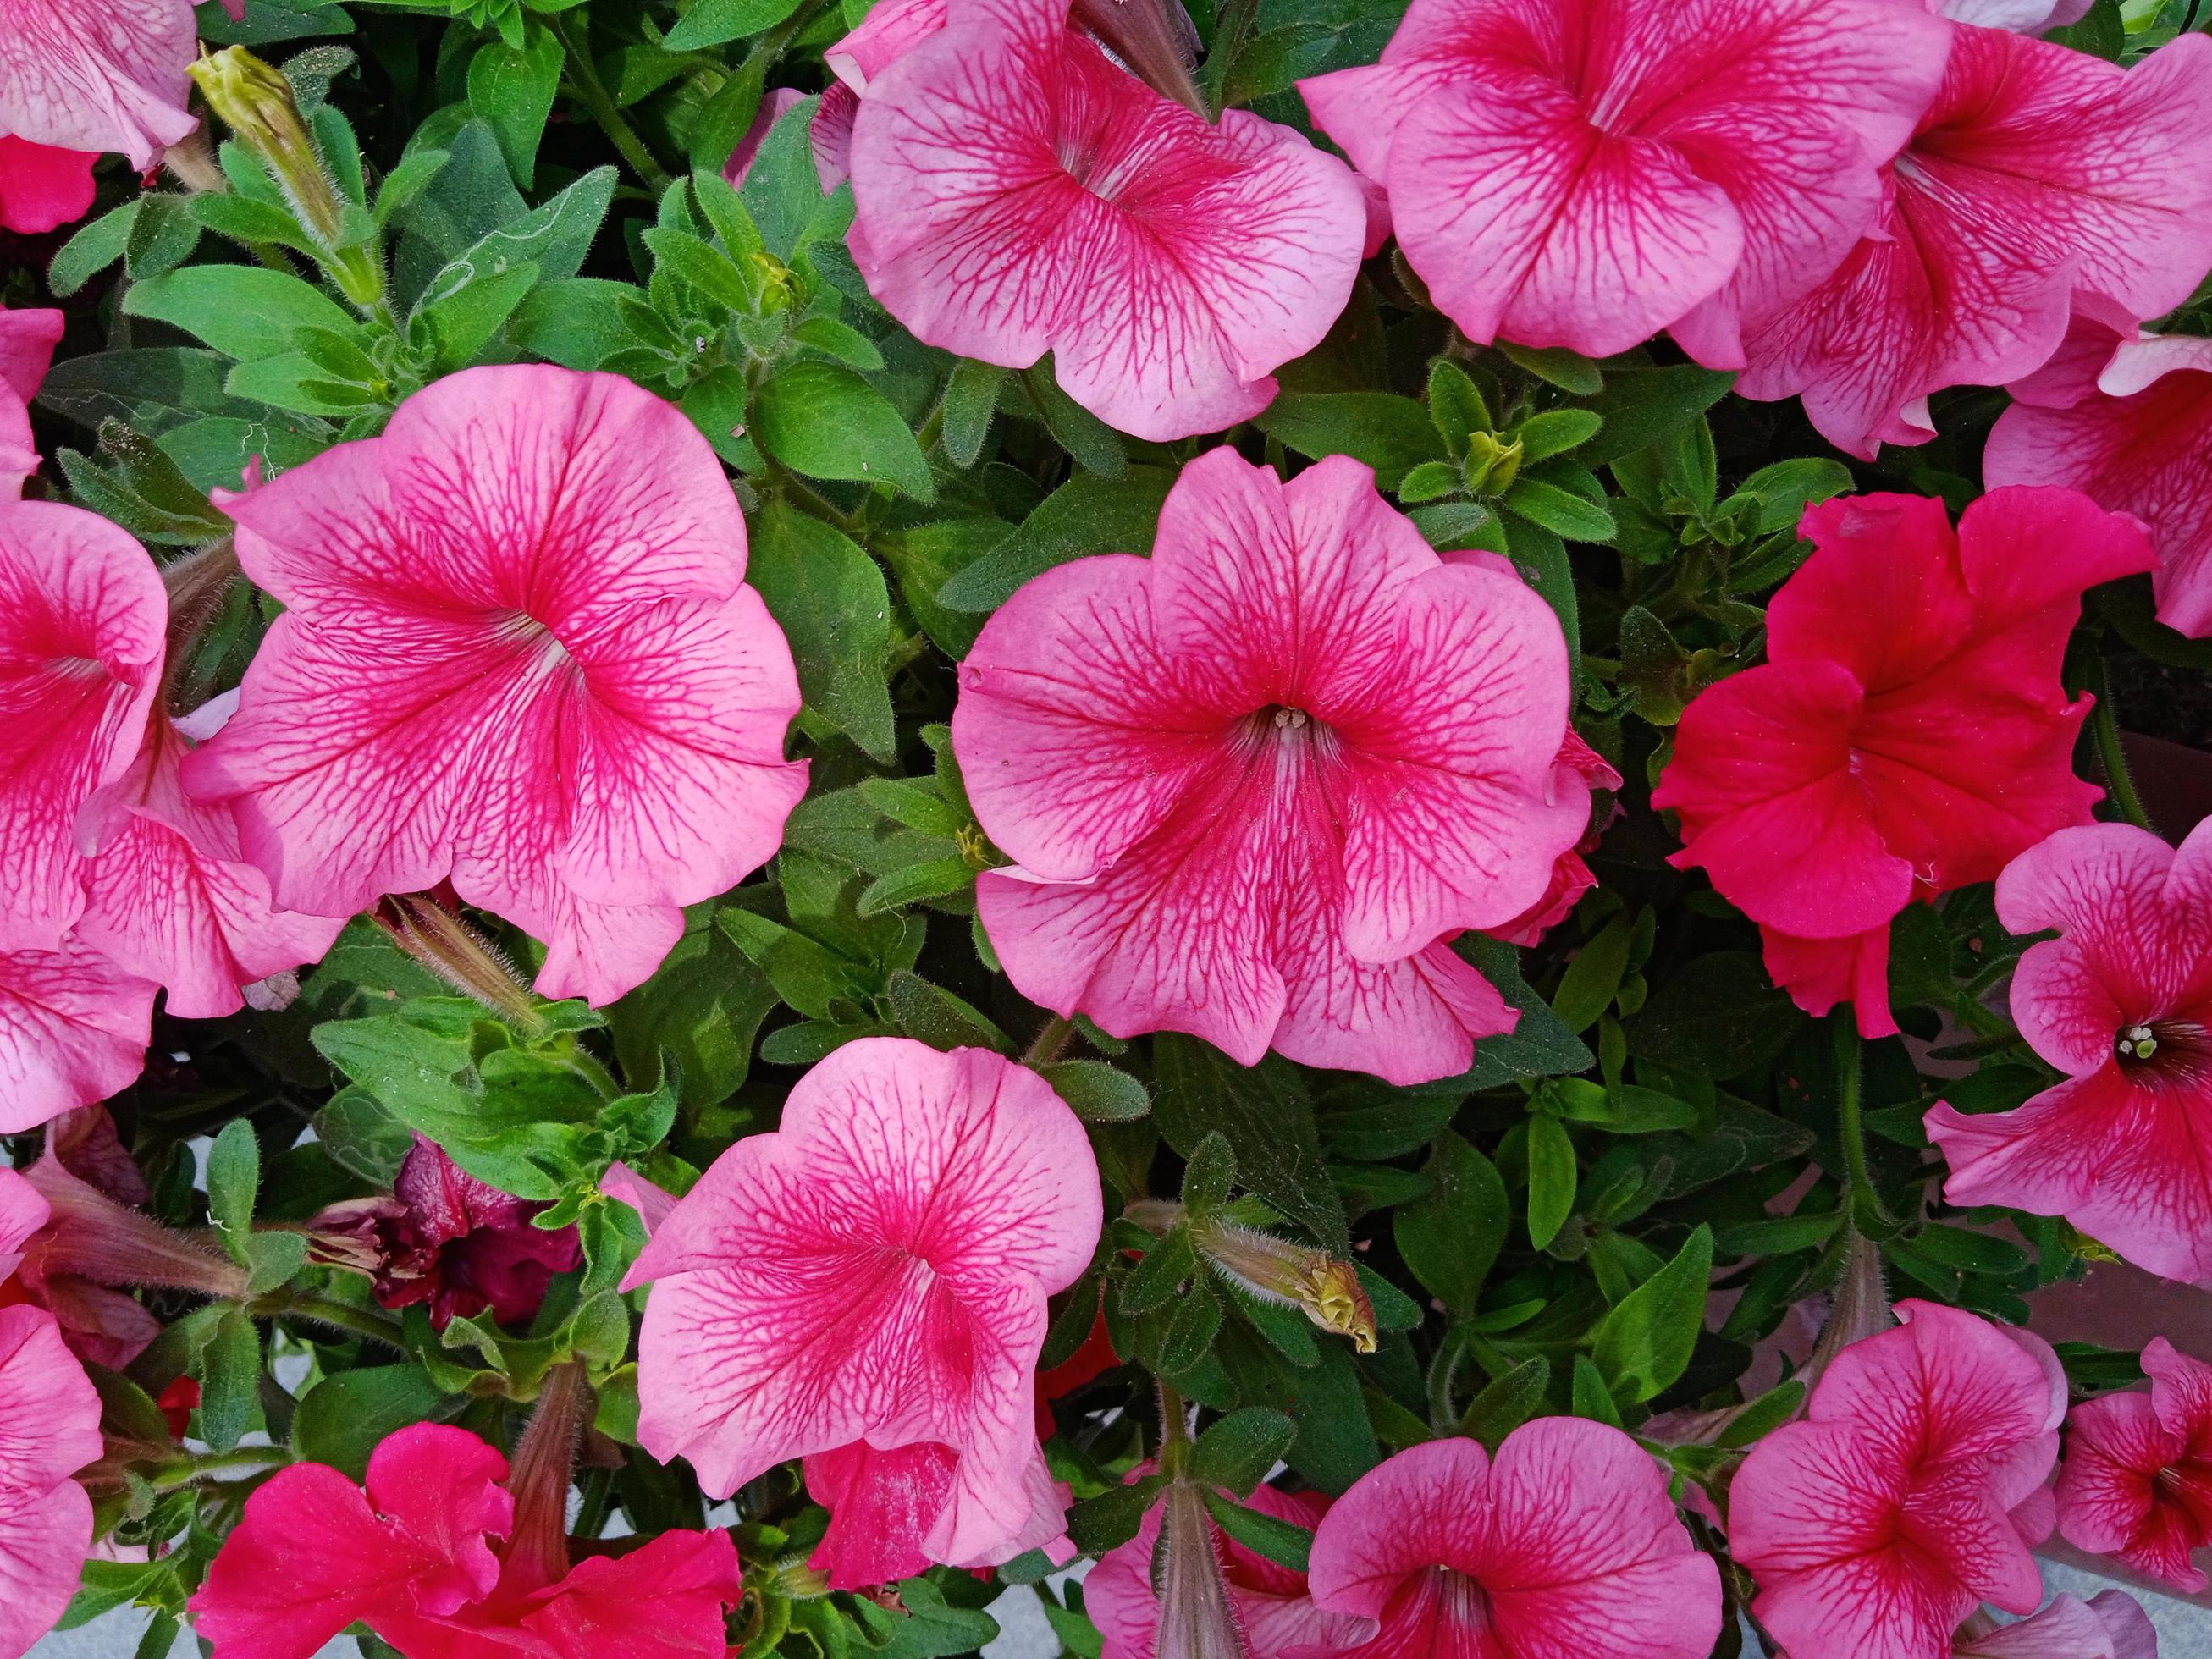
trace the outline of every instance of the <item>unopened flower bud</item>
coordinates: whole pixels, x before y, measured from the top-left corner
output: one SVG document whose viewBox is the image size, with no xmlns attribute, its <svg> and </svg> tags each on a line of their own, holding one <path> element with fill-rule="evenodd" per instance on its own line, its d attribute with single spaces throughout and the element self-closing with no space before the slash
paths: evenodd
<svg viewBox="0 0 2212 1659">
<path fill-rule="evenodd" d="M 424 893 L 388 896 L 371 915 L 404 951 L 464 994 L 474 999 L 526 1036 L 540 1034 L 545 1027 L 532 994 L 503 956 L 457 915 Z"/>
<path fill-rule="evenodd" d="M 1891 1308 L 1876 1245 L 1856 1231 L 1849 1237 L 1843 1268 L 1822 1332 L 1801 1375 L 1809 1387 L 1816 1383 L 1827 1366 L 1846 1346 L 1893 1328 L 1898 1322 Z"/>
<path fill-rule="evenodd" d="M 1214 1217 L 1204 1217 L 1191 1224 L 1192 1246 L 1227 1280 L 1261 1299 L 1299 1309 L 1313 1324 L 1331 1334 L 1350 1337 L 1358 1352 L 1375 1352 L 1377 1335 L 1373 1309 L 1353 1264 L 1320 1250 Z"/>
<path fill-rule="evenodd" d="M 1235 1605 L 1229 1594 L 1215 1530 L 1199 1486 L 1183 1479 L 1170 1483 L 1165 1492 L 1157 1573 L 1159 1620 L 1154 1648 L 1158 1659 L 1243 1659 L 1249 1653 Z"/>
<path fill-rule="evenodd" d="M 1465 465 L 1469 486 L 1479 492 L 1493 495 L 1504 493 L 1516 479 L 1523 458 L 1523 447 L 1518 439 L 1506 445 L 1487 432 L 1470 434 L 1468 452 Z"/>
<path fill-rule="evenodd" d="M 1074 19 L 1152 88 L 1200 115 L 1207 113 L 1193 72 L 1198 46 L 1197 33 L 1180 0 L 1074 0 Z"/>
</svg>

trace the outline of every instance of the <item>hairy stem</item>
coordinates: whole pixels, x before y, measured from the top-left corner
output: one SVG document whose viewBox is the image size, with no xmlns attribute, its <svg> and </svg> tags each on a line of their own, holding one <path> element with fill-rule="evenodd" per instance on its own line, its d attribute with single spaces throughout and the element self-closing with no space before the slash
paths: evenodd
<svg viewBox="0 0 2212 1659">
<path fill-rule="evenodd" d="M 607 136 L 627 164 L 656 195 L 670 183 L 670 177 L 623 115 L 599 76 L 589 46 L 588 27 L 577 12 L 556 12 L 546 18 L 565 50 L 571 91 Z"/>
</svg>

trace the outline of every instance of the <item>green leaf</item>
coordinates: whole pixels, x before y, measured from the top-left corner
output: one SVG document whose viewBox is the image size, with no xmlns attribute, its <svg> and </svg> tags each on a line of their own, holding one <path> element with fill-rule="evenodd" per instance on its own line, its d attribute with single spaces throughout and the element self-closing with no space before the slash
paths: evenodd
<svg viewBox="0 0 2212 1659">
<path fill-rule="evenodd" d="M 1609 512 L 1577 495 L 1541 480 L 1525 477 L 1516 481 L 1502 497 L 1502 505 L 1508 510 L 1567 540 L 1603 543 L 1617 534 L 1618 526 Z"/>
<path fill-rule="evenodd" d="M 973 466 L 981 454 L 1007 372 L 1004 368 L 964 357 L 954 364 L 944 393 L 940 441 L 947 459 L 963 471 Z"/>
<path fill-rule="evenodd" d="M 1623 1427 L 1618 1403 L 1602 1373 L 1588 1354 L 1577 1353 L 1574 1355 L 1571 1389 L 1571 1406 L 1574 1415 L 1618 1428 Z"/>
<path fill-rule="evenodd" d="M 1541 1411 L 1550 1377 L 1550 1364 L 1543 1355 L 1537 1355 L 1522 1361 L 1477 1394 L 1461 1419 L 1459 1433 L 1480 1442 L 1493 1455 L 1506 1436 Z"/>
<path fill-rule="evenodd" d="M 1401 481 L 1396 493 L 1402 502 L 1413 503 L 1433 501 L 1465 487 L 1466 479 L 1462 469 L 1454 462 L 1425 462 L 1410 469 Z"/>
<path fill-rule="evenodd" d="M 1235 1411 L 1212 1423 L 1199 1436 L 1191 1451 L 1190 1475 L 1202 1485 L 1224 1488 L 1240 1497 L 1249 1496 L 1285 1456 L 1296 1439 L 1297 1427 L 1287 1413 L 1256 1406 Z"/>
<path fill-rule="evenodd" d="M 1748 1073 L 1771 1061 L 1788 1044 L 1803 1018 L 1785 994 L 1773 987 L 1756 954 L 1719 952 L 1680 964 L 1662 980 L 1642 1011 L 1625 1025 L 1630 1053 L 1674 1070 L 1718 1081 Z"/>
<path fill-rule="evenodd" d="M 2120 0 L 2097 0 L 2087 15 L 2078 22 L 2047 32 L 2045 39 L 2108 61 L 2118 62 L 2125 48 L 2127 39 L 2126 25 Z"/>
<path fill-rule="evenodd" d="M 1336 31 L 1322 22 L 1298 21 L 1270 30 L 1247 41 L 1237 52 L 1223 82 L 1221 102 L 1226 106 L 1245 106 L 1262 98 L 1289 90 L 1298 79 L 1319 70 L 1337 40 Z"/>
<path fill-rule="evenodd" d="M 368 388 L 330 379 L 323 368 L 302 352 L 292 351 L 236 364 L 223 382 L 223 390 L 230 396 L 307 415 L 347 417 L 360 414 L 376 400 Z"/>
<path fill-rule="evenodd" d="M 1762 505 L 1753 526 L 1759 533 L 1767 534 L 1796 527 L 1807 507 L 1850 490 L 1855 484 L 1849 469 L 1839 461 L 1824 458 L 1799 458 L 1777 463 L 1755 471 L 1737 487 L 1735 497 L 1755 497 Z"/>
<path fill-rule="evenodd" d="M 247 1237 L 243 1256 L 249 1269 L 247 1291 L 250 1296 L 261 1296 L 286 1284 L 307 1265 L 308 1242 L 305 1233 L 285 1231 L 269 1231 L 252 1234 Z"/>
<path fill-rule="evenodd" d="M 1333 1254 L 1349 1255 L 1350 1239 L 1342 1208 L 1321 1156 L 1312 1109 L 1300 1073 L 1273 1054 L 1249 1069 L 1194 1037 L 1164 1033 L 1155 1039 L 1155 1116 L 1163 1136 L 1179 1154 L 1188 1158 L 1209 1133 L 1219 1131 L 1235 1154 L 1240 1179 L 1248 1189 L 1310 1231 Z"/>
<path fill-rule="evenodd" d="M 1046 358 L 1019 374 L 1024 386 L 1050 434 L 1085 471 L 1108 478 L 1120 477 L 1126 470 L 1127 461 L 1118 434 L 1096 416 L 1075 402 L 1057 383 L 1049 354 Z"/>
<path fill-rule="evenodd" d="M 1499 341 L 1498 347 L 1513 363 L 1542 380 L 1577 396 L 1595 396 L 1605 388 L 1605 379 L 1595 363 L 1563 347 L 1532 348 Z"/>
<path fill-rule="evenodd" d="M 884 672 L 890 646 L 888 591 L 880 568 L 860 548 L 836 529 L 781 501 L 771 501 L 757 518 L 747 574 L 790 642 L 805 699 L 877 760 L 889 764 L 896 757 L 896 728 Z"/>
<path fill-rule="evenodd" d="M 902 1032 L 943 1051 L 959 1047 L 981 1047 L 1003 1054 L 1012 1051 L 1012 1044 L 992 1022 L 963 999 L 909 971 L 900 969 L 889 975 L 885 991 Z"/>
<path fill-rule="evenodd" d="M 67 297 L 79 291 L 90 278 L 124 256 L 143 198 L 135 197 L 78 230 L 54 257 L 48 270 L 48 286 L 58 297 Z"/>
<path fill-rule="evenodd" d="M 672 1062 L 680 1101 L 692 1109 L 717 1105 L 736 1092 L 749 1074 L 753 1042 L 763 1019 L 779 1000 L 765 974 L 744 955 L 726 933 L 713 926 L 710 914 L 702 906 L 688 914 L 685 933 L 652 977 L 608 1009 L 611 1034 L 624 1076 L 647 1079 L 659 1072 L 664 1054 Z"/>
<path fill-rule="evenodd" d="M 782 21 L 798 9 L 799 0 L 703 0 L 671 29 L 661 45 L 671 52 L 695 52 L 759 33 Z"/>
<path fill-rule="evenodd" d="M 1467 933 L 1454 943 L 1454 949 L 1487 978 L 1519 1017 L 1512 1032 L 1477 1042 L 1470 1070 L 1448 1085 L 1459 1094 L 1531 1078 L 1572 1073 L 1588 1070 L 1596 1060 L 1588 1047 L 1560 1020 L 1543 998 L 1519 976 L 1517 950 L 1514 945 L 1476 933 Z"/>
<path fill-rule="evenodd" d="M 1781 1255 L 1820 1247 L 1833 1236 L 1843 1218 L 1840 1212 L 1832 1211 L 1722 1224 L 1716 1231 L 1716 1251 L 1723 1256 Z"/>
<path fill-rule="evenodd" d="M 334 1163 L 374 1185 L 389 1188 L 413 1139 L 409 1127 L 387 1111 L 368 1090 L 352 1085 L 337 1091 L 314 1116 L 317 1139 Z"/>
<path fill-rule="evenodd" d="M 526 352 L 579 371 L 595 370 L 617 351 L 637 343 L 623 319 L 622 302 L 643 297 L 635 285 L 602 279 L 576 277 L 552 283 L 540 282 L 531 289 L 507 323 L 508 337 Z"/>
<path fill-rule="evenodd" d="M 813 316 L 800 322 L 792 334 L 797 343 L 812 348 L 860 370 L 869 372 L 883 369 L 885 363 L 880 350 L 872 340 L 848 325 L 828 316 Z"/>
<path fill-rule="evenodd" d="M 536 264 L 540 282 L 565 281 L 577 274 L 611 202 L 617 171 L 610 164 L 587 172 L 541 205 L 500 224 L 447 261 L 425 283 L 415 305 L 418 310 L 450 296 L 471 283 L 490 280 L 526 262 Z M 459 181 L 461 141 L 456 140 L 454 161 L 442 171 L 410 221 L 438 203 L 441 191 Z M 492 143 L 488 129 L 475 122 L 462 133 L 480 132 Z M 502 173 L 498 183 L 512 195 L 512 187 Z"/>
<path fill-rule="evenodd" d="M 965 811 L 951 804 L 935 787 L 903 779 L 867 778 L 858 786 L 861 798 L 872 811 L 929 836 L 951 840 L 967 828 L 970 818 Z"/>
<path fill-rule="evenodd" d="M 474 282 L 419 310 L 417 315 L 426 319 L 435 342 L 438 367 L 449 372 L 469 366 L 515 312 L 539 278 L 539 270 L 533 262 L 525 261 L 492 276 Z"/>
<path fill-rule="evenodd" d="M 726 463 L 744 472 L 759 472 L 763 465 L 758 451 L 745 433 L 750 393 L 744 370 L 736 364 L 721 364 L 685 386 L 678 405 Z"/>
<path fill-rule="evenodd" d="M 1235 1182 L 1237 1168 L 1235 1155 L 1225 1137 L 1218 1131 L 1209 1132 L 1188 1157 L 1182 1186 L 1182 1200 L 1188 1213 L 1195 1218 L 1220 1208 L 1227 1200 Z"/>
<path fill-rule="evenodd" d="M 964 857 L 954 855 L 910 865 L 876 878 L 861 894 L 855 906 L 860 915 L 870 916 L 917 903 L 967 892 L 974 886 L 976 870 Z"/>
<path fill-rule="evenodd" d="M 1631 455 L 1688 423 L 1726 393 L 1735 380 L 1734 373 L 1685 365 L 1660 368 L 1616 368 L 1607 371 L 1603 388 L 1584 407 L 1603 419 L 1603 428 L 1579 450 L 1578 459 L 1589 466 L 1597 467 Z"/>
<path fill-rule="evenodd" d="M 240 1307 L 232 1306 L 222 1311 L 199 1355 L 203 1397 L 197 1414 L 201 1437 L 215 1452 L 234 1450 L 254 1421 L 262 1368 L 262 1344 L 253 1322 Z"/>
<path fill-rule="evenodd" d="M 537 153 L 556 98 L 566 58 L 563 46 L 553 31 L 532 19 L 526 21 L 520 49 L 495 40 L 478 48 L 469 65 L 466 80 L 469 108 L 491 127 L 517 185 L 525 190 L 533 188 Z"/>
<path fill-rule="evenodd" d="M 1102 1060 L 1079 1060 L 1057 1062 L 1040 1067 L 1040 1074 L 1076 1115 L 1086 1122 L 1108 1123 L 1134 1121 L 1148 1115 L 1152 1109 L 1149 1093 L 1139 1079 Z"/>
<path fill-rule="evenodd" d="M 732 258 L 695 235 L 679 229 L 656 228 L 643 231 L 643 240 L 653 254 L 657 268 L 680 278 L 711 303 L 734 313 L 749 315 L 759 311 L 762 292 L 757 278 Z"/>
<path fill-rule="evenodd" d="M 1713 1443 L 1718 1449 L 1732 1449 L 1749 1445 L 1796 1416 L 1806 1397 L 1808 1387 L 1802 1377 L 1791 1377 L 1746 1404 L 1740 1414 L 1719 1435 Z"/>
<path fill-rule="evenodd" d="M 1598 1327 L 1592 1341 L 1592 1358 L 1615 1399 L 1626 1404 L 1643 1403 L 1656 1396 L 1682 1375 L 1704 1325 L 1714 1245 L 1711 1226 L 1700 1224 L 1671 1261 L 1613 1307 Z"/>
<path fill-rule="evenodd" d="M 1562 1125 L 1552 1116 L 1540 1114 L 1530 1117 L 1528 1123 L 1528 1219 L 1531 1245 L 1540 1249 L 1551 1243 L 1572 1210 L 1577 1186 L 1577 1168 L 1573 1144 Z"/>
<path fill-rule="evenodd" d="M 1281 393 L 1254 421 L 1261 429 L 1297 453 L 1317 459 L 1341 452 L 1374 468 L 1379 488 L 1393 491 L 1410 470 L 1424 462 L 1447 459 L 1446 451 L 1426 409 L 1411 398 L 1382 392 L 1340 392 Z"/>
<path fill-rule="evenodd" d="M 385 176 L 378 190 L 371 211 L 372 222 L 380 231 L 427 189 L 448 161 L 450 152 L 436 149 L 410 151 Z"/>
<path fill-rule="evenodd" d="M 260 1176 L 259 1151 L 251 1122 L 244 1119 L 233 1119 L 214 1139 L 207 1157 L 206 1179 L 210 1218 L 228 1253 L 242 1265 L 248 1263 L 247 1251 Z"/>
<path fill-rule="evenodd" d="M 141 210 L 132 224 L 124 252 L 125 272 L 134 282 L 152 279 L 177 269 L 194 252 L 202 234 L 201 222 L 190 212 L 185 197 L 155 191 L 141 198 Z"/>
<path fill-rule="evenodd" d="M 444 1419 L 463 1402 L 441 1393 L 420 1367 L 394 1364 L 336 1372 L 325 1376 L 301 1396 L 292 1425 L 292 1446 L 302 1460 L 332 1466 L 356 1482 L 364 1477 L 368 1458 L 377 1444 L 392 1433 L 414 1424 Z"/>
<path fill-rule="evenodd" d="M 188 199 L 188 210 L 203 226 L 242 244 L 273 243 L 311 252 L 313 246 L 292 215 L 285 210 L 232 191 L 207 191 L 195 194 Z"/>
<path fill-rule="evenodd" d="M 1246 1548 L 1291 1571 L 1303 1574 L 1310 1571 L 1313 1533 L 1295 1524 L 1226 1500 L 1213 1492 L 1204 1494 L 1208 1510 L 1224 1534 Z"/>
<path fill-rule="evenodd" d="M 1417 1280 L 1455 1316 L 1470 1313 L 1507 1233 L 1510 1207 L 1503 1179 L 1489 1158 L 1460 1135 L 1447 1128 L 1439 1134 L 1422 1171 L 1430 1184 L 1427 1196 L 1393 1211 L 1393 1234 L 1401 1255 Z"/>
<path fill-rule="evenodd" d="M 1046 570 L 1079 557 L 1108 551 L 1144 555 L 1152 549 L 1160 510 L 1176 475 L 1166 467 L 1134 466 L 1117 479 L 1079 472 L 1046 497 L 1001 544 L 967 566 L 939 592 L 939 603 L 957 611 L 994 611 L 1023 585 Z"/>
<path fill-rule="evenodd" d="M 808 477 L 891 484 L 922 502 L 934 501 L 937 491 L 926 459 L 910 428 L 890 401 L 848 368 L 818 361 L 799 360 L 787 363 L 760 388 L 756 408 L 756 435 L 768 454 Z"/>
<path fill-rule="evenodd" d="M 1602 417 L 1592 410 L 1575 407 L 1539 412 L 1525 420 L 1507 436 L 1522 443 L 1524 465 L 1578 448 L 1598 433 L 1604 424 Z"/>
<path fill-rule="evenodd" d="M 1166 1477 L 1152 1474 L 1073 1505 L 1068 1512 L 1068 1535 L 1079 1552 L 1091 1555 L 1101 1555 L 1134 1539 L 1161 1488 L 1167 1484 Z"/>
<path fill-rule="evenodd" d="M 301 330 L 318 327 L 346 335 L 355 328 L 354 319 L 337 302 L 300 278 L 257 266 L 210 265 L 192 266 L 134 284 L 124 294 L 123 308 L 126 314 L 162 321 L 192 334 L 232 358 L 248 362 L 295 349 Z"/>
<path fill-rule="evenodd" d="M 1616 914 L 1597 934 L 1583 945 L 1569 965 L 1553 999 L 1553 1007 L 1563 1024 L 1577 1035 L 1588 1030 L 1613 1001 L 1628 964 L 1633 918 L 1626 911 Z"/>
<path fill-rule="evenodd" d="M 1468 453 L 1471 434 L 1491 431 L 1493 420 L 1480 390 L 1462 366 L 1448 358 L 1439 357 L 1431 366 L 1427 384 L 1429 410 L 1431 422 L 1450 457 L 1462 459 Z"/>
<path fill-rule="evenodd" d="M 821 100 L 810 95 L 785 111 L 760 146 L 739 194 L 759 232 L 766 251 L 787 264 L 816 238 L 826 238 L 840 245 L 851 215 L 851 191 L 842 188 L 835 198 L 825 198 L 814 161 L 810 126 Z"/>
</svg>

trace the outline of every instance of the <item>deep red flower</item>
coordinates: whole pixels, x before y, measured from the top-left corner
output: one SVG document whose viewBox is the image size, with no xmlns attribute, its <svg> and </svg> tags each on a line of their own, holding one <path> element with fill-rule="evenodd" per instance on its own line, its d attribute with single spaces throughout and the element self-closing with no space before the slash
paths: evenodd
<svg viewBox="0 0 2212 1659">
<path fill-rule="evenodd" d="M 436 1144 L 417 1133 L 394 1182 L 394 1195 L 404 1206 L 404 1214 L 377 1224 L 385 1256 L 376 1275 L 374 1294 L 380 1305 L 395 1309 L 428 1301 L 432 1328 L 441 1330 L 454 1317 L 472 1317 L 488 1310 L 500 1324 L 524 1324 L 536 1314 L 551 1277 L 580 1265 L 580 1247 L 574 1227 L 549 1231 L 532 1225 L 532 1218 L 547 1206 L 507 1194 L 462 1170 Z"/>
</svg>

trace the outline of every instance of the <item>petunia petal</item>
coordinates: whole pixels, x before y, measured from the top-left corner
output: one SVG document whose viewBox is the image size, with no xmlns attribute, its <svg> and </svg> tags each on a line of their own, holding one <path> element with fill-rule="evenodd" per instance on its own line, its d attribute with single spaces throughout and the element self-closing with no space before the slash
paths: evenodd
<svg viewBox="0 0 2212 1659">
<path fill-rule="evenodd" d="M 39 144 L 82 151 L 122 151 L 140 172 L 154 167 L 164 149 L 195 130 L 198 122 L 186 111 L 186 66 L 193 58 L 196 33 L 191 9 L 181 0 L 106 0 L 96 9 L 52 0 L 18 0 L 8 9 L 6 30 L 0 32 L 0 131 Z"/>
<path fill-rule="evenodd" d="M 0 1132 L 20 1133 L 70 1109 L 104 1100 L 135 1080 L 143 1066 L 156 985 L 131 975 L 80 939 L 71 938 L 53 951 L 0 951 Z"/>
</svg>

